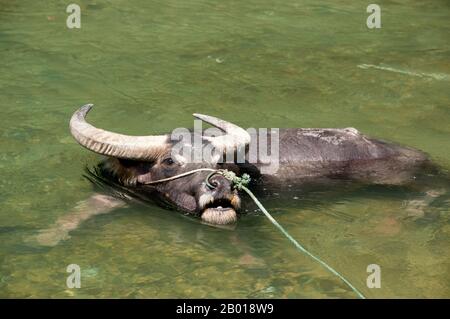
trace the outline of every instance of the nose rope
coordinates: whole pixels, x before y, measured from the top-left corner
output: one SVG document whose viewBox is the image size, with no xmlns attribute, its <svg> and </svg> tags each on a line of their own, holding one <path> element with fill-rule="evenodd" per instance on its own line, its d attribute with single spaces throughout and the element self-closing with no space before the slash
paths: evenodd
<svg viewBox="0 0 450 319">
<path fill-rule="evenodd" d="M 211 172 L 209 173 L 205 180 L 206 185 L 210 188 L 216 188 L 208 182 L 212 176 L 216 174 L 220 174 L 230 181 L 231 181 L 233 186 L 239 190 L 241 190 L 241 187 L 249 184 L 250 180 L 250 176 L 245 173 L 240 177 L 236 176 L 234 172 L 223 169 L 200 168 L 196 169 L 190 171 L 175 175 L 170 177 L 148 182 L 142 184 L 148 185 L 160 183 L 169 181 L 184 177 L 198 172 L 205 171 Z"/>
<path fill-rule="evenodd" d="M 196 173 L 202 171 L 208 171 L 211 173 L 205 178 L 206 185 L 212 189 L 216 187 L 210 184 L 209 180 L 213 175 L 218 174 L 222 175 L 231 182 L 234 188 L 245 191 L 247 193 L 273 225 L 277 227 L 281 232 L 298 250 L 316 261 L 330 272 L 340 279 L 361 299 L 365 299 L 365 296 L 342 275 L 318 257 L 311 253 L 292 237 L 272 216 L 264 207 L 250 190 L 246 187 L 250 181 L 250 176 L 244 173 L 240 178 L 234 172 L 223 169 L 200 168 L 167 178 L 145 183 L 146 184 L 154 184 L 169 181 Z"/>
<path fill-rule="evenodd" d="M 220 171 L 221 170 L 206 168 L 198 168 L 200 169 L 195 169 L 187 172 L 175 175 L 171 177 L 166 178 L 148 182 L 142 183 L 146 185 L 153 184 L 155 184 L 163 182 L 165 182 L 177 179 L 183 177 L 202 171 L 209 171 L 213 173 L 216 173 Z M 208 177 L 210 176 L 209 174 Z"/>
</svg>

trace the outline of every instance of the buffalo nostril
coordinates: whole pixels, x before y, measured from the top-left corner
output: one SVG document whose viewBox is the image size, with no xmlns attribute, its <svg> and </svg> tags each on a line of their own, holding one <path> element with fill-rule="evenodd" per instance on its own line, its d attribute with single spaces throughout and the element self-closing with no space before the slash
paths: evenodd
<svg viewBox="0 0 450 319">
<path fill-rule="evenodd" d="M 209 183 L 210 188 L 213 189 L 218 188 L 216 187 L 220 186 L 220 183 L 216 180 L 210 180 Z"/>
<path fill-rule="evenodd" d="M 219 186 L 219 183 L 217 181 L 213 181 L 212 180 L 211 185 L 215 187 Z"/>
<path fill-rule="evenodd" d="M 217 187 L 221 186 L 221 184 L 217 177 L 214 177 L 207 179 L 207 183 L 206 183 L 209 188 L 212 189 L 219 188 Z"/>
</svg>

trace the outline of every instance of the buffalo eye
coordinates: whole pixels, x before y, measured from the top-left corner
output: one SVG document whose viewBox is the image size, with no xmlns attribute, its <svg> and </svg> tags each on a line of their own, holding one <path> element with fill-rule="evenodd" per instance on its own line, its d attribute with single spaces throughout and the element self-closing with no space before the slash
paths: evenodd
<svg viewBox="0 0 450 319">
<path fill-rule="evenodd" d="M 164 164 L 169 165 L 173 165 L 175 163 L 172 158 L 169 157 L 169 158 L 164 159 L 163 162 Z"/>
</svg>

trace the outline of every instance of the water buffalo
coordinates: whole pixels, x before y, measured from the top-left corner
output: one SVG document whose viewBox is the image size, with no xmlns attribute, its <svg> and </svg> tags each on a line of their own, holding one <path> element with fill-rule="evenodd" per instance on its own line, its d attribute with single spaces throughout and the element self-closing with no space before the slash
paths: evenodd
<svg viewBox="0 0 450 319">
<path fill-rule="evenodd" d="M 194 116 L 220 129 L 223 133 L 219 137 L 201 136 L 202 148 L 211 144 L 218 153 L 232 150 L 245 149 L 245 161 L 226 162 L 222 160 L 212 160 L 196 162 L 188 161 L 181 156 L 173 156 L 173 147 L 178 141 L 170 134 L 154 136 L 131 136 L 114 133 L 97 128 L 86 122 L 86 116 L 93 105 L 85 105 L 75 112 L 70 121 L 70 130 L 76 141 L 89 150 L 107 156 L 92 176 L 96 180 L 114 183 L 122 189 L 126 197 L 152 198 L 184 212 L 198 216 L 204 221 L 211 224 L 228 224 L 236 221 L 240 207 L 241 199 L 239 194 L 228 179 L 219 174 L 212 175 L 209 185 L 205 182 L 209 172 L 200 172 L 184 177 L 165 182 L 149 185 L 151 182 L 200 168 L 228 169 L 239 175 L 243 173 L 249 174 L 254 182 L 250 187 L 257 188 L 261 185 L 274 185 L 280 187 L 288 183 L 300 184 L 317 181 L 326 183 L 337 180 L 353 181 L 366 184 L 378 184 L 401 185 L 413 181 L 417 172 L 430 163 L 427 156 L 421 151 L 372 138 L 365 135 L 353 128 L 334 129 L 314 128 L 294 128 L 280 129 L 277 136 L 279 152 L 277 160 L 278 169 L 270 172 L 265 172 L 262 168 L 272 164 L 258 160 L 248 161 L 248 146 L 253 141 L 249 133 L 238 126 L 211 116 L 196 114 Z M 193 140 L 199 133 L 191 132 Z"/>
</svg>

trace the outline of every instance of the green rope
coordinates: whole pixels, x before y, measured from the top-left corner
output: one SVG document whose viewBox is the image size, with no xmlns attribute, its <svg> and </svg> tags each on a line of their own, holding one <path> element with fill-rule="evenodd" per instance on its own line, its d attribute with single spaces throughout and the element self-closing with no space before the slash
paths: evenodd
<svg viewBox="0 0 450 319">
<path fill-rule="evenodd" d="M 253 200 L 265 215 L 295 246 L 299 250 L 313 259 L 319 263 L 329 271 L 338 277 L 357 294 L 360 299 L 365 299 L 364 295 L 355 287 L 342 275 L 322 260 L 311 253 L 299 243 L 278 223 L 264 207 L 249 189 L 246 187 L 250 181 L 250 178 L 248 174 L 243 174 L 242 177 L 237 177 L 235 173 L 225 170 L 218 172 L 226 178 L 230 180 L 234 184 L 236 188 L 240 190 L 244 190 Z"/>
</svg>

